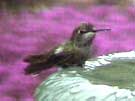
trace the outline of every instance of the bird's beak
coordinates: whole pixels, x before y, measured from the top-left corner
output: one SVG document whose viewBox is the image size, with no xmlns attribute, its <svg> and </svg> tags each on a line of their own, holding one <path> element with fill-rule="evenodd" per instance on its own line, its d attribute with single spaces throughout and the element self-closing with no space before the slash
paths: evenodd
<svg viewBox="0 0 135 101">
<path fill-rule="evenodd" d="M 94 30 L 91 32 L 95 32 L 106 31 L 110 31 L 112 29 L 96 29 L 98 30 Z"/>
<path fill-rule="evenodd" d="M 94 37 L 96 34 L 96 32 L 105 31 L 110 31 L 112 29 L 98 29 L 96 30 L 95 30 L 85 33 L 84 36 L 85 39 Z"/>
</svg>

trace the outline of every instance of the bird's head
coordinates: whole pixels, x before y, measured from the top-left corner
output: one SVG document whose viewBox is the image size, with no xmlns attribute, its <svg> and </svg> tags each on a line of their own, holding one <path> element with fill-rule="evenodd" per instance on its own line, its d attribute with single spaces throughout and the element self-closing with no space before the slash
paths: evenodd
<svg viewBox="0 0 135 101">
<path fill-rule="evenodd" d="M 111 29 L 95 29 L 93 25 L 89 23 L 81 23 L 80 26 L 79 26 L 73 30 L 73 33 L 71 39 L 72 42 L 73 40 L 74 44 L 81 46 L 89 45 L 93 40 L 96 34 L 96 32 L 109 30 Z"/>
</svg>

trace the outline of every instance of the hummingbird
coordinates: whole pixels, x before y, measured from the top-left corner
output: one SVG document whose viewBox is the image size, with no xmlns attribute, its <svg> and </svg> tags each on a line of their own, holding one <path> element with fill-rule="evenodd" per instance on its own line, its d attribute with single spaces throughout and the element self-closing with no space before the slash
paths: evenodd
<svg viewBox="0 0 135 101">
<path fill-rule="evenodd" d="M 82 67 L 84 63 L 87 59 L 91 57 L 90 51 L 92 44 L 93 41 L 96 35 L 96 32 L 105 31 L 111 29 L 94 29 L 94 26 L 90 23 L 81 23 L 80 25 L 73 30 L 71 38 L 66 42 L 54 48 L 48 52 L 46 53 L 34 55 L 29 56 L 24 59 L 24 63 L 25 62 L 29 63 L 27 67 L 25 69 L 25 73 L 28 74 L 35 74 L 41 72 L 43 70 L 50 68 L 54 66 L 58 66 L 64 68 L 66 68 L 72 66 L 78 66 Z"/>
</svg>

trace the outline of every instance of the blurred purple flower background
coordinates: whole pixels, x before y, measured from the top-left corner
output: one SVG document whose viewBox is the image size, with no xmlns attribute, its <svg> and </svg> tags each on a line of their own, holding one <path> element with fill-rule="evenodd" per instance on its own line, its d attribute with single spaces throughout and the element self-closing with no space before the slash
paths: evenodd
<svg viewBox="0 0 135 101">
<path fill-rule="evenodd" d="M 13 14 L 6 12 L 1 12 L 0 15 L 0 73 L 0 101 L 35 101 L 33 96 L 35 89 L 40 82 L 44 79 L 51 73 L 56 71 L 55 67 L 46 71 L 35 77 L 31 75 L 25 75 L 23 71 L 27 64 L 23 62 L 23 58 L 28 55 L 33 54 L 41 53 L 48 50 L 61 43 L 69 39 L 71 35 L 72 30 L 78 25 L 82 22 L 89 22 L 94 24 L 96 28 L 111 28 L 111 32 L 104 32 L 97 34 L 97 35 L 93 43 L 93 47 L 92 52 L 93 52 L 93 56 L 97 56 L 115 52 L 128 51 L 135 49 L 135 8 L 131 7 L 125 8 L 120 8 L 113 6 L 93 6 L 86 9 L 78 9 L 74 7 L 56 7 L 49 9 L 35 12 L 23 11 L 18 12 L 20 13 Z"/>
</svg>

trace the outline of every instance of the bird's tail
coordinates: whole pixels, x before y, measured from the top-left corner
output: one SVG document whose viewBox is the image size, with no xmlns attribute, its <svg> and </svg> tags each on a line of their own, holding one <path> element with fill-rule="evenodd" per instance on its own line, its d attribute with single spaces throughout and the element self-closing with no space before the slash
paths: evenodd
<svg viewBox="0 0 135 101">
<path fill-rule="evenodd" d="M 37 74 L 41 71 L 48 68 L 48 65 L 46 68 L 45 64 L 41 63 L 39 64 L 30 64 L 26 67 L 24 71 L 25 71 L 25 74 Z"/>
<path fill-rule="evenodd" d="M 45 56 L 41 54 L 39 55 L 31 55 L 27 57 L 23 60 L 24 62 L 33 63 L 38 63 L 43 61 L 44 57 Z"/>
<path fill-rule="evenodd" d="M 25 74 L 36 74 L 45 69 L 49 68 L 51 66 L 47 63 L 49 62 L 44 59 L 44 55 L 31 55 L 33 56 L 29 56 L 23 60 L 25 61 L 23 62 L 27 62 L 29 65 L 25 68 L 24 72 L 25 70 Z"/>
</svg>

